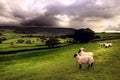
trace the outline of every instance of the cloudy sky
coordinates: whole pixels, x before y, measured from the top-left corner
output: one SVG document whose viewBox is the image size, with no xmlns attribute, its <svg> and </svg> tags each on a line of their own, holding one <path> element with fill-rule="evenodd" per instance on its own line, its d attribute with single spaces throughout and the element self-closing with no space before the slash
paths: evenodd
<svg viewBox="0 0 120 80">
<path fill-rule="evenodd" d="M 74 28 L 78 29 L 82 28 L 86 28 L 88 27 L 97 32 L 106 31 L 104 30 L 115 31 L 120 31 L 120 0 L 0 0 L 0 24 L 15 24 L 24 25 L 28 27 L 31 26 L 36 26 L 45 27 L 43 26 L 52 27 L 57 27 Z"/>
</svg>

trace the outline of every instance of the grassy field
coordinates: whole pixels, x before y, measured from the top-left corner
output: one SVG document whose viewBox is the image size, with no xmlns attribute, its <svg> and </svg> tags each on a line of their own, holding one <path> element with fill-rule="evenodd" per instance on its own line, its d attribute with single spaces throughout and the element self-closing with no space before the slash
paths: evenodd
<svg viewBox="0 0 120 80">
<path fill-rule="evenodd" d="M 120 39 L 120 34 L 118 33 L 97 33 L 96 36 L 100 36 L 100 38 L 92 40 L 95 41 L 101 41 L 114 39 Z"/>
<path fill-rule="evenodd" d="M 12 54 L 0 55 L 0 80 L 120 80 L 120 43 L 120 39 L 115 39 L 117 40 L 113 40 L 103 41 L 104 42 L 112 42 L 113 44 L 113 46 L 109 48 L 104 48 L 99 46 L 98 42 L 94 42 L 86 44 L 76 44 L 68 46 L 57 48 L 52 49 L 34 50 L 29 51 L 19 52 L 16 54 Z M 73 57 L 73 54 L 78 52 L 78 51 L 80 47 L 84 47 L 86 50 L 87 51 L 92 51 L 94 54 L 95 63 L 92 69 L 86 69 L 86 67 L 87 66 L 83 65 L 83 69 L 79 70 L 78 65 Z"/>
</svg>

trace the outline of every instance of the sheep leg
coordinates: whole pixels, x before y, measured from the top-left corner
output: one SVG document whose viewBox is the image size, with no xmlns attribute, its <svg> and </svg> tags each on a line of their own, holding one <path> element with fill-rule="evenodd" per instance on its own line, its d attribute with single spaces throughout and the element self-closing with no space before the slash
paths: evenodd
<svg viewBox="0 0 120 80">
<path fill-rule="evenodd" d="M 79 63 L 79 68 L 82 69 L 82 65 L 80 64 Z"/>
<path fill-rule="evenodd" d="M 93 65 L 93 64 L 92 62 L 91 65 L 91 69 Z"/>
<path fill-rule="evenodd" d="M 89 69 L 90 65 L 89 63 L 87 68 Z"/>
</svg>

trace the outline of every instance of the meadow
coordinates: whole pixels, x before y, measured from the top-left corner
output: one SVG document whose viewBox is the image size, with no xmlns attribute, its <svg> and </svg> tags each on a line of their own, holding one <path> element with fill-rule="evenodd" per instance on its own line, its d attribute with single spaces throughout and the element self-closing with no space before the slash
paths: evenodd
<svg viewBox="0 0 120 80">
<path fill-rule="evenodd" d="M 0 44 L 0 52 L 3 52 L 16 51 L 16 52 L 9 54 L 0 54 L 0 80 L 120 80 L 120 43 L 120 39 L 107 40 L 101 41 L 92 42 L 79 44 L 73 44 L 68 46 L 68 45 L 55 48 L 47 48 L 47 46 L 43 46 L 37 45 L 38 43 L 41 44 L 41 42 L 37 42 L 36 38 L 30 38 L 30 40 L 36 40 L 34 44 L 15 44 L 11 46 L 10 43 L 12 42 L 16 42 L 19 36 L 15 39 L 11 38 L 3 42 L 3 44 Z M 73 58 L 74 53 L 77 53 L 80 47 L 84 47 L 85 49 L 85 51 L 92 51 L 94 54 L 95 64 L 94 62 L 93 68 L 87 69 L 86 66 L 84 64 L 82 69 L 79 69 L 79 65 L 76 62 L 75 58 Z M 113 46 L 109 48 L 100 47 L 99 44 L 99 42 L 109 42 L 113 43 Z M 26 40 L 28 40 L 28 38 L 23 38 Z M 60 39 L 62 43 L 64 40 Z"/>
</svg>

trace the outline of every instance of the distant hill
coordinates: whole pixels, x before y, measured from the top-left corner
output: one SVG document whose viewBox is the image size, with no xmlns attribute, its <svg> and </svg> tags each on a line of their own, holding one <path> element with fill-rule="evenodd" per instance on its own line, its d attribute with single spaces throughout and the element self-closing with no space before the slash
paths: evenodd
<svg viewBox="0 0 120 80">
<path fill-rule="evenodd" d="M 62 28 L 52 27 L 46 28 L 48 27 L 28 27 L 18 26 L 8 25 L 10 26 L 6 25 L 2 26 L 4 25 L 0 26 L 1 31 L 2 30 L 7 29 L 12 30 L 16 33 L 27 34 L 42 33 L 51 34 L 73 34 L 75 30 L 76 29 L 70 28 Z"/>
</svg>

